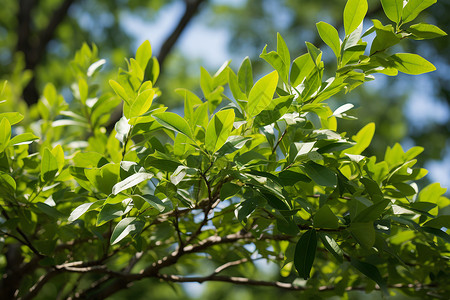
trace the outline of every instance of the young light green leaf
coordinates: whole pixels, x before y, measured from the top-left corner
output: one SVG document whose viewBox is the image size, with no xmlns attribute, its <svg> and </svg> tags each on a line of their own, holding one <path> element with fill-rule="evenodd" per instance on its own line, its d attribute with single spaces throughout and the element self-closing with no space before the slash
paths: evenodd
<svg viewBox="0 0 450 300">
<path fill-rule="evenodd" d="M 7 118 L 4 117 L 1 121 L 0 124 L 0 152 L 3 152 L 9 144 L 11 135 L 11 127 L 10 123 Z"/>
<path fill-rule="evenodd" d="M 419 13 L 427 8 L 437 2 L 437 0 L 409 0 L 407 4 L 403 7 L 402 16 L 403 23 L 407 23 L 414 20 L 418 15 Z"/>
<path fill-rule="evenodd" d="M 81 78 L 80 78 L 78 82 L 79 96 L 82 103 L 85 104 L 88 97 L 88 85 L 85 79 Z"/>
<path fill-rule="evenodd" d="M 238 71 L 237 77 L 239 86 L 241 91 L 243 91 L 247 96 L 248 97 L 251 90 L 253 86 L 253 82 L 252 67 L 249 57 L 246 57 L 241 64 Z"/>
<path fill-rule="evenodd" d="M 293 62 L 290 75 L 290 81 L 292 85 L 292 86 L 296 87 L 301 84 L 306 77 L 312 72 L 315 66 L 314 62 L 308 52 L 305 54 L 295 59 Z"/>
<path fill-rule="evenodd" d="M 225 110 L 222 110 L 216 113 L 210 121 L 208 125 L 206 130 L 205 143 L 206 148 L 210 153 L 214 153 L 218 150 L 223 146 L 230 135 L 233 128 L 234 118 L 235 120 L 235 114 L 233 109 L 229 109 Z"/>
<path fill-rule="evenodd" d="M 194 116 L 194 109 L 201 105 L 203 103 L 199 97 L 192 92 L 186 89 L 176 89 L 175 92 L 184 98 L 184 116 L 189 122 L 191 126 L 192 126 L 196 125 L 193 120 Z"/>
<path fill-rule="evenodd" d="M 338 31 L 331 25 L 325 22 L 320 22 L 316 24 L 319 34 L 321 38 L 332 50 L 336 56 L 337 57 L 341 56 L 340 55 L 340 41 Z"/>
<path fill-rule="evenodd" d="M 429 72 L 436 70 L 435 66 L 431 63 L 417 54 L 403 53 L 398 53 L 389 57 L 393 62 L 396 69 L 401 72 L 412 75 L 417 75 Z"/>
<path fill-rule="evenodd" d="M 0 191 L 5 194 L 14 195 L 15 189 L 16 191 L 16 185 L 17 187 L 15 180 L 8 174 L 0 171 Z"/>
<path fill-rule="evenodd" d="M 287 83 L 288 79 L 288 73 L 289 65 L 286 65 L 286 64 L 280 55 L 276 52 L 272 51 L 268 53 L 266 52 L 267 44 L 260 55 L 260 57 L 270 64 L 274 69 L 278 71 L 282 80 Z"/>
<path fill-rule="evenodd" d="M 58 166 L 58 170 L 60 173 L 65 164 L 65 161 L 64 152 L 61 145 L 56 145 L 51 151 L 52 154 L 56 159 Z"/>
<path fill-rule="evenodd" d="M 8 146 L 14 146 L 18 145 L 29 144 L 36 140 L 40 139 L 39 138 L 30 132 L 27 132 L 17 135 L 10 140 Z"/>
<path fill-rule="evenodd" d="M 130 108 L 129 115 L 130 118 L 137 117 L 142 115 L 148 111 L 150 109 L 155 93 L 154 89 L 147 89 L 139 94 L 136 99 L 132 104 Z"/>
<path fill-rule="evenodd" d="M 136 60 L 142 70 L 145 70 L 147 66 L 148 62 L 152 55 L 152 51 L 150 43 L 148 40 L 146 40 L 140 45 L 136 52 Z"/>
<path fill-rule="evenodd" d="M 247 112 L 247 117 L 249 119 L 259 114 L 262 110 L 268 106 L 272 99 L 276 89 L 278 82 L 278 75 L 277 71 L 273 71 L 260 79 L 255 84 L 251 90 L 248 99 L 248 103 L 246 108 Z"/>
<path fill-rule="evenodd" d="M 322 56 L 322 51 L 311 43 L 307 42 L 305 42 L 308 52 L 310 55 L 316 67 L 318 67 L 320 63 Z"/>
<path fill-rule="evenodd" d="M 287 73 L 289 73 L 290 59 L 290 55 L 289 50 L 285 42 L 280 33 L 277 33 L 277 52 L 287 67 Z"/>
<path fill-rule="evenodd" d="M 430 39 L 448 35 L 447 34 L 447 33 L 442 30 L 438 27 L 434 25 L 425 23 L 418 23 L 420 24 L 415 24 L 410 26 L 407 30 L 409 32 L 419 39 Z"/>
<path fill-rule="evenodd" d="M 351 263 L 353 267 L 354 267 L 358 270 L 363 274 L 374 281 L 378 284 L 385 295 L 389 294 L 385 280 L 382 277 L 377 267 L 371 264 L 364 262 L 358 260 L 352 257 L 351 259 Z"/>
<path fill-rule="evenodd" d="M 300 238 L 296 245 L 295 249 L 294 264 L 298 272 L 300 277 L 304 278 L 306 281 L 310 276 L 310 271 L 312 267 L 315 258 L 315 254 L 317 245 L 317 239 L 316 232 L 314 229 L 310 229 L 304 233 Z"/>
<path fill-rule="evenodd" d="M 337 229 L 339 226 L 339 221 L 328 205 L 323 205 L 316 213 L 313 218 L 315 228 L 333 229 Z"/>
<path fill-rule="evenodd" d="M 54 178 L 58 170 L 58 161 L 48 148 L 45 148 L 42 156 L 41 165 L 41 177 L 42 181 L 47 182 Z"/>
<path fill-rule="evenodd" d="M 367 0 L 348 0 L 346 5 L 344 9 L 344 14 L 343 16 L 345 32 L 347 36 L 353 32 L 362 22 L 366 14 L 368 9 L 368 5 Z"/>
<path fill-rule="evenodd" d="M 392 21 L 398 24 L 400 21 L 402 16 L 403 4 L 403 0 L 381 0 L 381 3 L 384 11 L 387 17 Z"/>
<path fill-rule="evenodd" d="M 0 113 L 0 120 L 3 120 L 1 119 L 6 118 L 9 122 L 11 126 L 16 124 L 23 120 L 24 116 L 17 112 L 8 112 L 4 113 Z"/>
<path fill-rule="evenodd" d="M 161 113 L 153 114 L 152 117 L 159 123 L 163 126 L 167 128 L 181 133 L 193 140 L 192 133 L 189 125 L 185 119 L 178 115 L 174 113 L 170 112 L 165 112 Z"/>
<path fill-rule="evenodd" d="M 115 184 L 112 188 L 112 194 L 116 195 L 122 191 L 135 186 L 140 183 L 153 177 L 153 174 L 141 172 L 139 172 L 134 174 Z"/>
<path fill-rule="evenodd" d="M 332 171 L 324 166 L 311 161 L 309 161 L 303 166 L 304 168 L 306 173 L 313 181 L 322 186 L 335 187 L 337 183 L 337 174 Z"/>
<path fill-rule="evenodd" d="M 109 83 L 110 85 L 118 96 L 122 98 L 125 102 L 129 103 L 130 101 L 130 100 L 124 88 L 117 82 L 113 80 L 109 80 Z"/>
<path fill-rule="evenodd" d="M 375 124 L 373 123 L 369 123 L 364 127 L 354 136 L 352 138 L 356 143 L 356 145 L 346 150 L 345 151 L 346 154 L 355 154 L 359 155 L 360 154 L 369 146 L 375 132 Z"/>
</svg>

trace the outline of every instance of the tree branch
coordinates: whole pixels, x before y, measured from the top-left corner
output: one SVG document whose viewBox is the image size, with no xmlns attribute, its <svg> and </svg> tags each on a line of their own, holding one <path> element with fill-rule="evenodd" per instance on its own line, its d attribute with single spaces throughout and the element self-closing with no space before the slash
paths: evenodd
<svg viewBox="0 0 450 300">
<path fill-rule="evenodd" d="M 167 56 L 171 51 L 177 41 L 188 24 L 198 11 L 199 7 L 202 3 L 208 0 L 185 0 L 186 5 L 184 13 L 182 17 L 179 21 L 175 29 L 174 30 L 165 41 L 162 46 L 159 53 L 157 58 L 160 65 L 161 70 Z"/>
</svg>

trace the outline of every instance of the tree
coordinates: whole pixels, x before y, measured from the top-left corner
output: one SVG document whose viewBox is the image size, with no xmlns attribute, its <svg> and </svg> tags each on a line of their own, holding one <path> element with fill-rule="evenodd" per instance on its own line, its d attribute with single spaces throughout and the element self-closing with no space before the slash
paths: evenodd
<svg viewBox="0 0 450 300">
<path fill-rule="evenodd" d="M 375 124 L 369 123 L 352 138 L 337 130 L 338 119 L 347 118 L 352 105 L 345 104 L 332 112 L 325 100 L 341 92 L 349 92 L 379 73 L 394 76 L 399 72 L 416 75 L 433 71 L 435 66 L 418 55 L 410 53 L 391 53 L 393 46 L 405 39 L 445 36 L 443 31 L 431 24 L 410 24 L 421 11 L 434 1 L 382 1 L 384 11 L 392 24 L 384 25 L 378 20 L 363 34 L 361 25 L 368 9 L 366 0 L 348 0 L 343 15 L 345 34 L 342 42 L 336 29 L 323 21 L 317 24 L 319 35 L 335 54 L 336 76 L 325 79 L 321 50 L 306 42 L 308 52 L 291 61 L 289 50 L 281 35 L 277 35 L 276 51 L 263 50 L 260 57 L 276 69 L 254 82 L 251 61 L 245 58 L 236 74 L 226 63 L 212 76 L 202 68 L 200 82 L 204 100 L 184 88 L 176 91 L 184 100 L 184 117 L 166 111 L 167 107 L 157 102 L 160 91 L 155 85 L 159 74 L 159 65 L 148 42 L 144 42 L 115 79 L 108 82 L 116 94 L 100 91 L 95 78 L 104 62 L 98 58 L 97 47 L 84 45 L 70 65 L 77 79 L 71 86 L 75 100 L 68 104 L 52 84 L 47 84 L 38 104 L 23 112 L 2 113 L 0 125 L 1 253 L 2 282 L 0 288 L 0 297 L 27 299 L 45 297 L 76 299 L 103 299 L 143 279 L 166 283 L 219 281 L 240 285 L 268 286 L 306 294 L 342 295 L 351 290 L 380 290 L 385 294 L 395 290 L 427 298 L 447 295 L 449 283 L 448 242 L 449 202 L 439 184 L 432 184 L 419 191 L 415 182 L 426 174 L 426 170 L 413 167 L 423 147 L 414 147 L 405 152 L 399 144 L 387 148 L 383 161 L 363 155 L 374 134 Z M 247 267 L 258 260 L 273 261 L 279 265 L 282 281 L 271 281 L 251 277 Z M 105 128 L 113 109 L 123 102 L 123 114 L 111 133 Z M 13 102 L 15 86 L 3 81 L 0 96 Z M 364 37 L 371 33 L 377 34 L 366 56 Z M 209 266 L 200 270 L 194 266 L 206 261 Z"/>
</svg>

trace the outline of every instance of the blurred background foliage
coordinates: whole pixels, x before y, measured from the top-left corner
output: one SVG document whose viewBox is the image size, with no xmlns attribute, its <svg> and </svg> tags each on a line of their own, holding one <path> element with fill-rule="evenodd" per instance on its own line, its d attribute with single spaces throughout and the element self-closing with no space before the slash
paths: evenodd
<svg viewBox="0 0 450 300">
<path fill-rule="evenodd" d="M 257 57 L 267 42 L 269 50 L 276 48 L 276 31 L 282 34 L 294 58 L 306 52 L 305 41 L 310 41 L 325 51 L 325 61 L 332 58 L 331 50 L 319 40 L 315 25 L 318 21 L 325 21 L 342 30 L 342 13 L 346 0 L 103 0 L 2 0 L 0 12 L 0 79 L 11 80 L 16 89 L 11 91 L 17 100 L 8 110 L 25 111 L 27 106 L 35 105 L 46 82 L 52 82 L 69 102 L 71 95 L 68 84 L 74 80 L 68 63 L 84 42 L 98 45 L 99 57 L 108 59 L 103 74 L 105 80 L 100 80 L 102 88 L 109 91 L 106 78 L 116 78 L 116 66 L 124 66 L 123 57 L 130 57 L 142 40 L 149 39 L 161 65 L 161 75 L 157 83 L 163 93 L 159 101 L 175 109 L 183 100 L 174 92 L 175 88 L 187 88 L 201 95 L 198 78 L 201 64 L 211 73 L 215 72 L 226 59 L 233 59 L 231 66 L 236 70 L 245 56 L 250 56 L 256 74 L 271 70 L 270 66 Z M 359 121 L 340 121 L 339 126 L 353 136 L 365 124 L 374 121 L 377 125 L 376 134 L 367 155 L 383 156 L 385 148 L 399 141 L 406 149 L 418 144 L 426 148 L 419 162 L 432 172 L 425 180 L 438 181 L 447 188 L 450 183 L 450 81 L 450 44 L 447 37 L 419 42 L 402 43 L 402 52 L 417 52 L 436 65 L 437 71 L 419 77 L 400 75 L 394 79 L 377 74 L 377 80 L 347 95 L 339 94 L 332 99 L 334 108 L 348 101 L 360 107 L 355 111 Z M 249 289 L 214 283 L 207 286 L 201 299 L 270 299 L 282 292 L 268 288 Z M 116 295 L 111 299 L 120 299 L 131 296 L 135 299 L 145 299 L 150 295 L 155 299 L 179 298 L 186 299 L 201 297 L 195 292 L 196 286 L 172 287 L 153 289 L 150 280 L 138 283 L 145 291 L 132 296 L 128 290 Z M 450 0 L 441 0 L 419 16 L 422 20 L 437 26 L 450 33 Z M 384 16 L 379 0 L 370 0 L 368 19 L 377 18 L 385 24 L 389 21 Z M 274 274 L 269 267 L 254 270 L 253 276 L 262 276 L 266 273 Z M 296 298 L 295 293 L 285 293 L 286 300 Z M 350 299 L 357 299 L 361 294 L 349 294 Z M 368 29 L 372 24 L 367 23 L 363 28 Z"/>
</svg>

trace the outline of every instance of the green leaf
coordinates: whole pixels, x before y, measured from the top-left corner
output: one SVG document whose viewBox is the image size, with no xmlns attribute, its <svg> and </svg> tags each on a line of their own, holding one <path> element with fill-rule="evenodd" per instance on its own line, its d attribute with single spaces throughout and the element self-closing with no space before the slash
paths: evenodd
<svg viewBox="0 0 450 300">
<path fill-rule="evenodd" d="M 2 195 L 4 192 L 5 194 L 14 195 L 16 188 L 16 183 L 14 179 L 8 174 L 3 172 L 0 172 L 0 190 L 2 191 Z"/>
<path fill-rule="evenodd" d="M 305 42 L 308 52 L 312 59 L 316 67 L 320 67 L 319 66 L 322 56 L 322 51 L 315 46 L 311 43 L 307 42 Z"/>
<path fill-rule="evenodd" d="M 323 205 L 316 213 L 313 218 L 313 223 L 315 228 L 334 229 L 340 228 L 339 227 L 339 220 L 331 210 L 328 205 Z"/>
<path fill-rule="evenodd" d="M 301 84 L 306 77 L 312 72 L 315 67 L 315 66 L 314 62 L 308 52 L 305 54 L 295 59 L 293 62 L 290 75 L 290 79 L 292 86 L 296 87 Z"/>
<path fill-rule="evenodd" d="M 423 226 L 436 228 L 439 229 L 444 227 L 446 228 L 450 228 L 450 215 L 444 215 L 436 217 L 436 218 L 429 221 L 424 224 L 423 225 Z"/>
<path fill-rule="evenodd" d="M 304 233 L 300 238 L 296 245 L 295 249 L 294 264 L 298 272 L 300 277 L 304 278 L 306 281 L 310 276 L 310 271 L 312 267 L 315 258 L 315 254 L 317 246 L 317 239 L 316 232 L 314 229 L 310 229 Z"/>
<path fill-rule="evenodd" d="M 407 23 L 414 20 L 418 15 L 420 12 L 437 2 L 437 0 L 409 0 L 407 4 L 403 7 L 402 16 L 403 23 Z"/>
<path fill-rule="evenodd" d="M 243 91 L 247 96 L 248 97 L 253 86 L 253 82 L 252 67 L 249 57 L 246 57 L 241 64 L 238 71 L 237 77 L 239 86 L 241 91 Z"/>
<path fill-rule="evenodd" d="M 326 167 L 311 161 L 309 161 L 303 166 L 304 168 L 306 173 L 313 181 L 322 186 L 333 187 L 335 187 L 337 183 L 337 177 L 336 173 L 335 173 Z"/>
<path fill-rule="evenodd" d="M 108 160 L 101 154 L 97 152 L 79 152 L 73 157 L 73 161 L 76 167 L 87 168 L 98 168 L 108 163 Z"/>
<path fill-rule="evenodd" d="M 420 39 L 430 39 L 445 36 L 448 34 L 442 30 L 438 27 L 434 25 L 425 23 L 418 23 L 420 24 L 415 24 L 411 26 L 406 30 L 411 33 L 416 37 Z"/>
<path fill-rule="evenodd" d="M 174 113 L 170 112 L 165 112 L 161 113 L 153 114 L 152 117 L 154 117 L 158 123 L 167 128 L 181 133 L 193 140 L 192 133 L 189 125 L 184 118 Z"/>
<path fill-rule="evenodd" d="M 146 40 L 140 45 L 136 52 L 136 60 L 142 70 L 145 70 L 150 59 L 152 55 L 152 51 L 150 43 L 148 40 Z"/>
<path fill-rule="evenodd" d="M 340 56 L 340 46 L 341 48 L 340 41 L 338 31 L 331 25 L 325 22 L 320 22 L 316 24 L 319 34 L 322 40 L 331 48 L 337 58 Z"/>
<path fill-rule="evenodd" d="M 120 164 L 108 163 L 99 168 L 85 169 L 84 172 L 87 178 L 92 185 L 99 191 L 107 195 L 108 195 L 112 192 L 112 188 L 119 180 L 120 168 Z"/>
<path fill-rule="evenodd" d="M 351 259 L 351 263 L 353 267 L 354 267 L 363 274 L 374 281 L 378 284 L 385 295 L 389 294 L 385 280 L 382 277 L 377 267 L 371 264 L 364 262 L 358 260 L 352 257 Z"/>
<path fill-rule="evenodd" d="M 352 222 L 348 228 L 348 229 L 359 244 L 367 249 L 369 249 L 374 245 L 375 241 L 375 231 L 372 222 L 358 223 L 354 223 Z"/>
<path fill-rule="evenodd" d="M 235 114 L 233 109 L 229 109 L 225 110 L 222 110 L 216 113 L 210 121 L 208 125 L 206 130 L 205 143 L 206 148 L 210 153 L 214 153 L 218 150 L 223 146 L 230 135 L 233 128 L 233 124 L 235 119 Z"/>
<path fill-rule="evenodd" d="M 115 184 L 112 188 L 112 194 L 116 195 L 122 191 L 135 186 L 144 181 L 149 179 L 153 177 L 153 174 L 149 173 L 139 172 L 134 174 Z"/>
<path fill-rule="evenodd" d="M 356 145 L 346 150 L 345 151 L 346 154 L 354 154 L 358 155 L 362 153 L 370 144 L 372 139 L 375 132 L 375 125 L 374 123 L 370 123 L 365 126 L 354 136 L 352 138 L 356 143 Z"/>
<path fill-rule="evenodd" d="M 404 73 L 413 75 L 417 75 L 429 72 L 436 70 L 435 66 L 431 63 L 417 54 L 403 53 L 396 53 L 388 58 L 393 61 L 395 68 L 399 71 Z"/>
<path fill-rule="evenodd" d="M 348 0 L 346 5 L 344 9 L 344 16 L 343 14 L 344 26 L 346 35 L 351 34 L 362 22 L 366 14 L 368 9 L 368 5 L 367 0 Z"/>
<path fill-rule="evenodd" d="M 255 117 L 254 125 L 260 127 L 271 124 L 279 120 L 287 111 L 291 105 L 294 97 L 295 96 L 289 95 L 273 99 L 268 106 Z"/>
<path fill-rule="evenodd" d="M 289 50 L 285 42 L 280 33 L 277 33 L 277 52 L 285 64 L 287 68 L 287 73 L 289 73 L 290 59 L 290 55 Z"/>
<path fill-rule="evenodd" d="M 37 204 L 36 202 L 36 207 L 44 213 L 54 219 L 58 219 L 64 217 L 64 215 L 54 207 L 47 204 L 43 202 L 38 202 Z"/>
<path fill-rule="evenodd" d="M 9 145 L 7 146 L 12 146 L 24 144 L 30 144 L 32 141 L 40 139 L 38 137 L 31 133 L 27 132 L 27 133 L 20 134 L 14 137 L 9 141 Z"/>
<path fill-rule="evenodd" d="M 246 107 L 248 119 L 253 117 L 259 114 L 262 110 L 266 108 L 272 100 L 274 94 L 278 83 L 278 75 L 277 71 L 273 71 L 256 82 L 249 94 L 247 107 Z"/>
<path fill-rule="evenodd" d="M 54 177 L 58 171 L 58 162 L 56 158 L 51 152 L 48 148 L 45 148 L 42 156 L 41 167 L 41 177 L 42 181 L 47 182 L 54 178 Z"/>
<path fill-rule="evenodd" d="M 144 225 L 144 223 L 138 220 L 137 221 L 135 217 L 128 217 L 130 218 L 125 218 L 120 221 L 116 226 L 113 231 L 111 236 L 110 243 L 112 245 L 116 244 L 130 234 L 136 233 L 141 231 Z"/>
<path fill-rule="evenodd" d="M 95 208 L 97 206 L 104 201 L 99 200 L 101 201 L 97 201 L 88 203 L 84 203 L 75 208 L 70 215 L 68 219 L 68 222 L 73 222 L 79 218 L 88 211 L 90 210 L 94 203 L 98 205 L 94 205 Z"/>
<path fill-rule="evenodd" d="M 403 5 L 403 0 L 381 0 L 381 3 L 384 11 L 387 17 L 392 21 L 396 23 L 399 23 L 401 19 L 402 15 Z"/>
<path fill-rule="evenodd" d="M 119 203 L 111 204 L 105 204 L 102 208 L 97 217 L 96 226 L 100 226 L 112 220 L 120 217 L 126 214 L 132 209 L 133 205 L 132 200 L 131 198 L 128 198 Z"/>
<path fill-rule="evenodd" d="M 319 232 L 319 237 L 321 238 L 322 242 L 325 247 L 336 259 L 339 263 L 343 263 L 343 252 L 342 250 L 334 239 L 328 234 L 324 232 Z"/>
<path fill-rule="evenodd" d="M 373 180 L 369 178 L 365 177 L 364 177 L 360 179 L 361 183 L 364 185 L 366 190 L 370 197 L 373 202 L 377 202 L 383 199 L 383 194 L 378 184 Z"/>
<path fill-rule="evenodd" d="M 0 152 L 3 152 L 9 144 L 11 135 L 11 126 L 7 118 L 4 117 L 1 121 L 0 124 Z"/>
<path fill-rule="evenodd" d="M 3 120 L 1 119 L 6 118 L 9 122 L 11 126 L 16 124 L 23 120 L 24 116 L 17 112 L 8 112 L 4 113 L 0 113 L 0 120 Z"/>
<path fill-rule="evenodd" d="M 130 99 L 125 90 L 119 83 L 113 80 L 109 80 L 109 83 L 110 85 L 118 96 L 122 98 L 126 103 L 129 103 L 130 101 Z"/>
<path fill-rule="evenodd" d="M 153 195 L 149 194 L 144 194 L 146 195 L 132 195 L 133 199 L 138 198 L 142 199 L 146 202 L 151 206 L 160 212 L 162 212 L 164 211 L 166 207 L 164 203 L 157 197 Z"/>
<path fill-rule="evenodd" d="M 364 209 L 356 215 L 352 222 L 370 222 L 375 220 L 380 217 L 380 216 L 384 211 L 388 204 L 392 202 L 388 199 L 386 199 L 378 202 Z"/>
<path fill-rule="evenodd" d="M 449 235 L 445 232 L 443 230 L 431 227 L 424 226 L 424 227 L 419 228 L 423 231 L 434 235 L 442 239 L 447 243 L 450 243 L 450 235 Z"/>
<path fill-rule="evenodd" d="M 285 63 L 281 57 L 277 52 L 272 51 L 268 53 L 266 52 L 267 44 L 260 55 L 260 57 L 270 64 L 275 70 L 277 70 L 282 80 L 287 83 L 288 77 L 288 69 L 289 65 L 286 65 Z"/>
<path fill-rule="evenodd" d="M 85 104 L 88 97 L 88 85 L 86 81 L 82 78 L 80 78 L 78 82 L 78 86 L 79 92 L 80 101 L 84 104 Z"/>
<path fill-rule="evenodd" d="M 194 109 L 198 107 L 203 104 L 203 103 L 199 97 L 192 92 L 186 89 L 176 89 L 175 92 L 180 95 L 184 98 L 184 115 L 185 119 L 187 119 L 191 125 L 191 126 L 196 125 L 194 121 Z"/>
<path fill-rule="evenodd" d="M 130 118 L 137 117 L 142 115 L 148 111 L 150 109 L 155 93 L 154 89 L 148 89 L 138 94 L 136 99 L 132 104 L 130 108 L 129 117 Z"/>
</svg>

